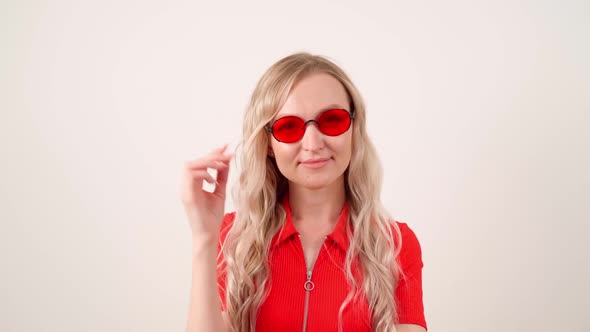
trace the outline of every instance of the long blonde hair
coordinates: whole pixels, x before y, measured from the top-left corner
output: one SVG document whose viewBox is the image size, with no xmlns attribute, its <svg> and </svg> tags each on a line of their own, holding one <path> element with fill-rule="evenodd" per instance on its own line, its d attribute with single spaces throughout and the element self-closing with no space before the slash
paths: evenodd
<svg viewBox="0 0 590 332">
<path fill-rule="evenodd" d="M 346 90 L 355 113 L 352 129 L 352 152 L 350 164 L 345 172 L 345 190 L 349 208 L 347 231 L 350 241 L 343 269 L 351 289 L 340 309 L 338 318 L 340 331 L 343 311 L 348 304 L 362 296 L 366 298 L 369 306 L 373 331 L 395 331 L 395 323 L 398 317 L 394 295 L 400 272 L 396 259 L 401 243 L 400 231 L 380 202 L 382 175 L 381 165 L 374 146 L 367 135 L 365 106 L 357 89 L 342 69 L 326 58 L 306 53 L 296 53 L 279 60 L 265 72 L 255 87 L 243 120 L 243 140 L 240 145 L 239 162 L 241 169 L 238 187 L 234 188 L 233 195 L 236 208 L 234 223 L 225 240 L 222 248 L 224 260 L 221 264 L 227 276 L 225 292 L 227 308 L 233 332 L 255 331 L 257 313 L 266 296 L 270 273 L 268 259 L 271 240 L 284 223 L 286 215 L 281 199 L 288 190 L 287 180 L 280 172 L 274 160 L 268 157 L 269 135 L 264 128 L 276 115 L 296 82 L 313 73 L 326 73 L 339 80 Z M 354 273 L 354 265 L 360 267 L 361 277 Z M 400 242 L 395 246 L 393 228 Z"/>
</svg>

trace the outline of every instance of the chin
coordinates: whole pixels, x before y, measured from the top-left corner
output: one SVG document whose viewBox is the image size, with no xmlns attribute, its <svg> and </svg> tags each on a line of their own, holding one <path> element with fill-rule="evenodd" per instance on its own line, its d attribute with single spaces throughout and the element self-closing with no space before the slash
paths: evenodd
<svg viewBox="0 0 590 332">
<path fill-rule="evenodd" d="M 314 190 L 324 188 L 329 186 L 333 184 L 338 178 L 339 177 L 333 178 L 329 178 L 320 176 L 314 177 L 315 176 L 311 176 L 300 180 L 296 183 L 308 189 L 310 189 Z"/>
<path fill-rule="evenodd" d="M 309 183 L 305 183 L 301 185 L 307 189 L 312 190 L 318 190 L 326 187 L 330 184 L 326 183 L 315 183 L 311 184 Z"/>
</svg>

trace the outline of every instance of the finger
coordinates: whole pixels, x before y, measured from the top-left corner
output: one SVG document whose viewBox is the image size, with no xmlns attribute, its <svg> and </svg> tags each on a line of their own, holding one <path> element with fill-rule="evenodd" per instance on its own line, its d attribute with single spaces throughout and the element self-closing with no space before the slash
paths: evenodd
<svg viewBox="0 0 590 332">
<path fill-rule="evenodd" d="M 215 159 L 211 159 L 207 158 L 208 159 L 200 159 L 192 161 L 189 161 L 185 162 L 185 167 L 188 169 L 194 170 L 199 169 L 203 169 L 207 167 L 212 168 L 223 168 L 228 166 L 229 160 L 225 160 L 228 158 Z"/>
<path fill-rule="evenodd" d="M 228 167 L 219 170 L 217 176 L 218 187 L 216 190 L 220 192 L 221 194 L 225 194 L 229 175 L 229 172 L 230 168 Z"/>
<path fill-rule="evenodd" d="M 225 160 L 223 161 L 231 160 L 235 155 L 236 154 L 228 151 L 221 151 L 219 152 L 210 154 L 208 157 L 218 159 Z"/>
<path fill-rule="evenodd" d="M 227 148 L 228 146 L 227 142 L 226 144 L 223 144 L 222 146 L 212 150 L 210 153 L 211 154 L 223 153 Z"/>
<path fill-rule="evenodd" d="M 231 159 L 236 155 L 233 153 L 224 154 L 223 152 L 212 152 L 207 155 L 206 156 L 191 160 L 186 161 L 186 163 L 193 163 L 204 160 L 214 160 L 227 161 Z"/>
<path fill-rule="evenodd" d="M 227 167 L 220 169 L 219 170 L 220 173 L 218 175 L 218 181 L 227 181 L 228 174 L 230 166 L 231 160 L 235 155 L 236 154 L 231 153 L 230 154 L 224 155 L 222 160 L 221 158 L 220 162 L 221 162 Z"/>
<path fill-rule="evenodd" d="M 197 185 L 203 184 L 202 183 L 203 179 L 204 180 L 212 184 L 214 183 L 214 184 L 218 185 L 219 183 L 210 173 L 205 170 L 196 170 L 194 171 L 190 171 L 190 173 L 193 177 L 193 180 L 197 180 L 198 181 Z"/>
</svg>

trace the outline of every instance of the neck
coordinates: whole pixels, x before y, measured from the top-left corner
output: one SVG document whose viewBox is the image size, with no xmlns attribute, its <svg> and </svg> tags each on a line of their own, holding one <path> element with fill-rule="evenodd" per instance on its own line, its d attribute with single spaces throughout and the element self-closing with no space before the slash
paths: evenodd
<svg viewBox="0 0 590 332">
<path fill-rule="evenodd" d="M 345 202 L 346 198 L 344 184 L 343 180 L 337 181 L 331 185 L 323 188 L 311 189 L 300 186 L 294 185 L 290 182 L 289 191 L 289 204 L 291 208 L 291 216 L 294 224 L 300 231 L 304 230 L 313 230 L 332 229 L 337 222 Z"/>
</svg>

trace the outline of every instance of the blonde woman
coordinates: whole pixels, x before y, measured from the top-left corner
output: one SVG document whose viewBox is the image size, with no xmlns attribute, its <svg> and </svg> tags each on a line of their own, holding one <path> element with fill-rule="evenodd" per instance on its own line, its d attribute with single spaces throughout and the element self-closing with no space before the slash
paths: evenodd
<svg viewBox="0 0 590 332">
<path fill-rule="evenodd" d="M 382 172 L 376 151 L 366 132 L 366 111 L 359 92 L 342 69 L 326 58 L 305 53 L 298 53 L 286 57 L 271 66 L 258 82 L 244 116 L 240 161 L 242 169 L 234 196 L 236 212 L 224 214 L 229 164 L 234 155 L 223 146 L 185 165 L 182 200 L 191 227 L 193 244 L 193 270 L 190 307 L 187 328 L 188 332 L 237 331 L 309 332 L 344 331 L 377 331 L 417 332 L 426 330 L 422 297 L 422 264 L 420 243 L 407 224 L 394 221 L 380 203 Z M 212 193 L 202 190 L 203 180 L 217 185 Z M 216 180 L 208 174 L 207 167 L 219 170 Z"/>
</svg>

